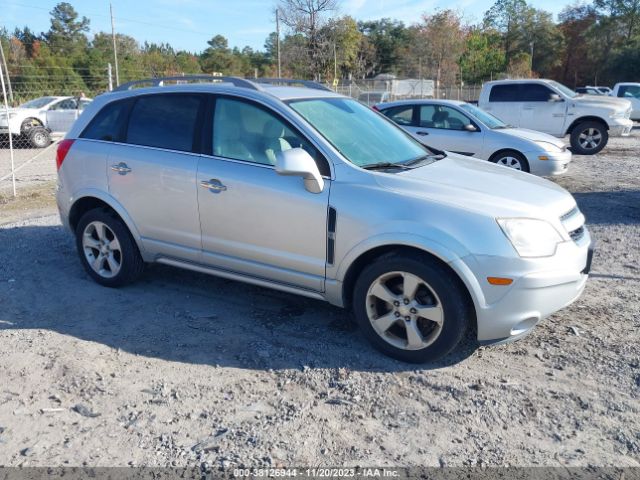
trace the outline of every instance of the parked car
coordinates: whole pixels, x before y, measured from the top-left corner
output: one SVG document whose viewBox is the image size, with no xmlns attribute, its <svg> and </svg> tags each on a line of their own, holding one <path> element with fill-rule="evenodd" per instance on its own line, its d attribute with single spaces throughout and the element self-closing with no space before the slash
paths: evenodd
<svg viewBox="0 0 640 480">
<path fill-rule="evenodd" d="M 473 105 L 464 102 L 452 100 L 408 100 L 377 105 L 376 108 L 420 141 L 434 148 L 474 157 L 519 170 L 539 175 L 557 175 L 565 172 L 571 160 L 571 153 L 562 140 L 549 135 L 531 130 L 510 127 L 497 118 Z"/>
<path fill-rule="evenodd" d="M 542 319 L 574 301 L 584 289 L 590 267 L 590 236 L 573 196 L 559 186 L 541 178 L 453 154 L 435 154 L 382 115 L 354 100 L 323 89 L 265 86 L 243 79 L 219 76 L 218 83 L 169 85 L 169 79 L 133 83 L 94 99 L 57 148 L 58 181 L 57 201 L 62 221 L 74 233 L 80 260 L 90 276 L 101 285 L 118 288 L 138 278 L 146 262 L 156 262 L 328 301 L 333 305 L 352 308 L 363 333 L 378 350 L 403 361 L 422 362 L 442 357 L 456 347 L 470 328 L 481 343 L 509 342 L 525 335 Z M 190 77 L 172 77 L 187 83 Z"/>
<path fill-rule="evenodd" d="M 605 92 L 596 87 L 593 87 L 588 86 L 584 87 L 577 87 L 574 91 L 579 94 L 598 95 L 607 95 L 609 94 Z"/>
<path fill-rule="evenodd" d="M 623 98 L 631 102 L 632 108 L 630 119 L 637 121 L 640 121 L 640 83 L 629 83 L 619 83 L 615 85 L 612 94 L 613 96 Z"/>
<path fill-rule="evenodd" d="M 42 148 L 50 144 L 49 132 L 67 132 L 82 110 L 90 103 L 92 99 L 66 96 L 46 96 L 34 99 L 9 110 L 8 115 L 4 111 L 0 111 L 0 134 L 10 134 L 22 137 L 28 140 L 31 145 L 36 148 Z"/>
<path fill-rule="evenodd" d="M 559 137 L 570 135 L 570 141 L 573 153 L 588 155 L 598 153 L 606 146 L 609 136 L 629 136 L 633 123 L 629 118 L 631 111 L 630 102 L 605 96 L 581 96 L 562 84 L 551 80 L 530 79 L 528 80 L 505 80 L 489 82 L 483 85 L 479 99 L 479 107 L 499 118 L 507 124 L 539 131 Z"/>
<path fill-rule="evenodd" d="M 388 102 L 390 99 L 390 93 L 385 91 L 373 91 L 369 92 L 363 92 L 358 96 L 358 100 L 362 103 L 368 106 L 372 106 L 384 102 Z"/>
</svg>

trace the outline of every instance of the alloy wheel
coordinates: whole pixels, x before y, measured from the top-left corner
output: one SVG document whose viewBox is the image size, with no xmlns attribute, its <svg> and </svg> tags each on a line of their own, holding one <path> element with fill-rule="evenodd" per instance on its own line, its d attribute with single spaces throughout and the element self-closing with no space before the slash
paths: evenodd
<svg viewBox="0 0 640 480">
<path fill-rule="evenodd" d="M 99 221 L 93 221 L 86 226 L 82 238 L 82 245 L 85 257 L 91 268 L 99 275 L 104 278 L 112 278 L 118 274 L 122 266 L 122 253 L 120 244 L 113 230 L 104 223 Z"/>
<path fill-rule="evenodd" d="M 590 127 L 581 132 L 579 136 L 579 142 L 582 148 L 586 150 L 592 150 L 599 146 L 602 140 L 602 133 L 598 129 Z"/>
<path fill-rule="evenodd" d="M 442 331 L 444 320 L 444 311 L 439 298 L 431 286 L 416 275 L 406 272 L 398 271 L 383 274 L 374 281 L 369 288 L 366 299 L 367 314 L 370 322 L 377 334 L 391 345 L 406 350 L 418 350 L 426 348 L 436 340 Z"/>
</svg>

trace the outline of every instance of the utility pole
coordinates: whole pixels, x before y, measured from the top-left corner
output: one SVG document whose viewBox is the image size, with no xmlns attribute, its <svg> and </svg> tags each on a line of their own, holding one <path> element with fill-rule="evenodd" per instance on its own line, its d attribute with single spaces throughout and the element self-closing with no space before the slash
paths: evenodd
<svg viewBox="0 0 640 480">
<path fill-rule="evenodd" d="M 113 89 L 112 71 L 112 67 L 111 63 L 108 63 L 108 70 L 107 68 L 108 74 L 108 91 L 112 91 Z"/>
<path fill-rule="evenodd" d="M 114 21 L 112 4 L 110 2 L 110 12 L 112 32 L 112 38 L 114 58 L 115 70 L 116 86 L 119 86 L 119 73 L 117 53 L 116 40 Z"/>
<path fill-rule="evenodd" d="M 534 47 L 534 41 L 531 41 L 530 44 L 530 61 L 531 59 L 530 77 L 533 77 L 533 65 Z"/>
<path fill-rule="evenodd" d="M 280 9 L 276 8 L 276 22 L 277 44 L 277 68 L 278 78 L 282 78 L 281 69 L 281 64 L 280 33 L 279 14 L 279 10 Z"/>
</svg>

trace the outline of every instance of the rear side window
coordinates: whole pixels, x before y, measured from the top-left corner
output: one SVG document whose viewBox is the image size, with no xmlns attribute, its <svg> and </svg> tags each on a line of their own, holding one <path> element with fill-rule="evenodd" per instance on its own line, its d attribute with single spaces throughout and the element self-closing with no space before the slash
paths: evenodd
<svg viewBox="0 0 640 480">
<path fill-rule="evenodd" d="M 519 84 L 504 84 L 502 85 L 494 85 L 491 89 L 489 100 L 489 102 L 515 102 L 520 101 L 518 93 L 519 89 Z"/>
<path fill-rule="evenodd" d="M 394 107 L 383 110 L 382 113 L 389 118 L 399 125 L 408 126 L 413 125 L 413 114 L 414 110 L 413 106 L 397 106 L 399 107 Z"/>
<path fill-rule="evenodd" d="M 537 84 L 520 84 L 520 101 L 531 102 L 545 102 L 549 101 L 550 97 L 554 92 L 547 87 L 543 85 Z"/>
<path fill-rule="evenodd" d="M 161 95 L 151 95 L 139 97 L 132 108 L 128 123 L 126 142 L 132 144 L 189 152 L 193 150 L 195 130 L 201 103 L 200 95 L 178 94 L 163 94 Z"/>
<path fill-rule="evenodd" d="M 640 99 L 640 86 L 627 85 L 620 87 L 618 93 L 618 97 L 629 98 L 633 98 Z"/>
<path fill-rule="evenodd" d="M 121 101 L 108 104 L 102 108 L 85 129 L 79 137 L 83 138 L 106 141 L 122 141 L 121 137 L 122 127 L 125 120 L 129 105 L 129 101 Z"/>
</svg>

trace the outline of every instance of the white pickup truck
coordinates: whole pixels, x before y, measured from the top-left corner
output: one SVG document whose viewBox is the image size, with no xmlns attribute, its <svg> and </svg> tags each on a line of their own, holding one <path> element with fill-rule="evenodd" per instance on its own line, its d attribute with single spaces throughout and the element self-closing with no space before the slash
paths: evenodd
<svg viewBox="0 0 640 480">
<path fill-rule="evenodd" d="M 598 153 L 606 146 L 609 136 L 629 136 L 634 122 L 630 121 L 631 104 L 628 100 L 602 96 L 581 95 L 561 84 L 552 80 L 536 79 L 504 80 L 484 83 L 478 102 L 479 107 L 499 118 L 505 123 L 515 126 L 539 131 L 559 137 L 569 135 L 573 153 L 587 155 Z"/>
<path fill-rule="evenodd" d="M 640 121 L 640 83 L 625 82 L 616 84 L 610 96 L 622 98 L 630 101 L 632 105 L 631 119 L 635 121 Z"/>
</svg>

